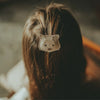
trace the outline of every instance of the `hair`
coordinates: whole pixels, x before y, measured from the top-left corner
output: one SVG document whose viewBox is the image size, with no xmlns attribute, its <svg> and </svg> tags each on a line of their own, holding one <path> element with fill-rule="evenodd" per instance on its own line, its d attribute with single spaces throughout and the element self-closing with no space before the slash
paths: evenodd
<svg viewBox="0 0 100 100">
<path fill-rule="evenodd" d="M 23 50 L 23 56 L 25 65 L 29 79 L 30 84 L 30 91 L 31 99 L 33 100 L 34 98 L 39 100 L 48 99 L 55 99 L 59 98 L 63 99 L 73 96 L 71 97 L 75 97 L 77 96 L 77 92 L 79 89 L 82 73 L 84 73 L 85 69 L 86 63 L 83 53 L 83 48 L 81 34 L 79 26 L 77 22 L 70 12 L 64 5 L 52 3 L 53 4 L 51 4 L 44 8 L 38 9 L 35 14 L 28 19 L 25 25 L 23 35 L 23 40 L 22 44 Z M 41 51 L 38 48 L 39 37 L 41 34 L 46 35 L 52 35 L 59 34 L 60 38 L 59 40 L 61 45 L 61 50 L 50 53 Z"/>
</svg>

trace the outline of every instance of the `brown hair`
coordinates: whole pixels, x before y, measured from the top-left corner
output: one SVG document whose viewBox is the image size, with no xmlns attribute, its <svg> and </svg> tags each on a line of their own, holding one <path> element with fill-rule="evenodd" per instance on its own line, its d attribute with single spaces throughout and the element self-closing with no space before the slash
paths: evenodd
<svg viewBox="0 0 100 100">
<path fill-rule="evenodd" d="M 30 92 L 32 100 L 35 98 L 40 100 L 43 99 L 49 99 L 66 98 L 70 96 L 74 96 L 77 94 L 73 93 L 75 94 L 71 93 L 77 88 L 77 91 L 81 80 L 81 73 L 83 73 L 85 68 L 85 60 L 83 54 L 83 49 L 81 35 L 79 26 L 77 22 L 70 12 L 62 4 L 58 4 L 52 3 L 54 4 L 51 4 L 45 8 L 39 9 L 36 11 L 35 15 L 31 16 L 26 23 L 24 28 L 23 37 L 23 44 L 22 42 L 23 48 L 23 56 L 26 69 L 29 77 L 30 85 Z M 38 43 L 40 34 L 47 35 L 51 35 L 58 34 L 60 35 L 60 39 L 61 49 L 58 51 L 50 53 L 44 52 L 39 50 L 37 46 L 38 46 Z"/>
</svg>

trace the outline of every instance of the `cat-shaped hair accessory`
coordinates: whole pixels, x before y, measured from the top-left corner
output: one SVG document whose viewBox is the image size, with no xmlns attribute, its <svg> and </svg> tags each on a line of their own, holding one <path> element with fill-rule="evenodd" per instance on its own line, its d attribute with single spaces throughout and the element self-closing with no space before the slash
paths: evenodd
<svg viewBox="0 0 100 100">
<path fill-rule="evenodd" d="M 59 35 L 41 35 L 40 37 L 38 46 L 39 50 L 47 52 L 52 52 L 60 50 L 60 46 L 61 48 L 59 40 Z"/>
</svg>

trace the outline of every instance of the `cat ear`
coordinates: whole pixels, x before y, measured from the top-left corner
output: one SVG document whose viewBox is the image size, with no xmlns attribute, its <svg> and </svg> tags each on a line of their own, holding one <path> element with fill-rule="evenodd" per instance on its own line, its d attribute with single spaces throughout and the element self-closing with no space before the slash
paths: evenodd
<svg viewBox="0 0 100 100">
<path fill-rule="evenodd" d="M 57 34 L 58 35 L 53 35 L 53 39 L 56 40 L 60 39 L 59 38 L 59 35 Z"/>
<path fill-rule="evenodd" d="M 58 33 L 56 36 L 56 37 L 58 40 L 60 36 L 59 35 Z"/>
<path fill-rule="evenodd" d="M 44 35 L 40 34 L 39 37 L 39 39 L 43 39 L 44 37 Z"/>
</svg>

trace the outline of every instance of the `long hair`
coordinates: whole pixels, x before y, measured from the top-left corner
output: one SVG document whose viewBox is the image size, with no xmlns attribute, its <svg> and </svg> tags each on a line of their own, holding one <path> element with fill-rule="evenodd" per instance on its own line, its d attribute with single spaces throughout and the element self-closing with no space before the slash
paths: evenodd
<svg viewBox="0 0 100 100">
<path fill-rule="evenodd" d="M 43 99 L 48 99 L 67 98 L 73 96 L 73 97 L 77 96 L 75 91 L 78 90 L 81 80 L 81 76 L 83 72 L 84 74 L 85 64 L 86 64 L 85 59 L 83 55 L 83 47 L 82 43 L 81 34 L 79 26 L 77 22 L 68 9 L 61 4 L 56 4 L 54 3 L 44 8 L 38 9 L 35 14 L 28 19 L 25 25 L 23 35 L 23 40 L 22 44 L 23 50 L 23 56 L 25 65 L 29 79 L 30 83 L 30 92 L 32 100 L 35 98 L 40 100 Z M 40 34 L 47 35 L 52 35 L 59 34 L 60 38 L 59 40 L 61 45 L 61 50 L 50 53 L 41 51 L 38 48 L 38 46 Z"/>
</svg>

